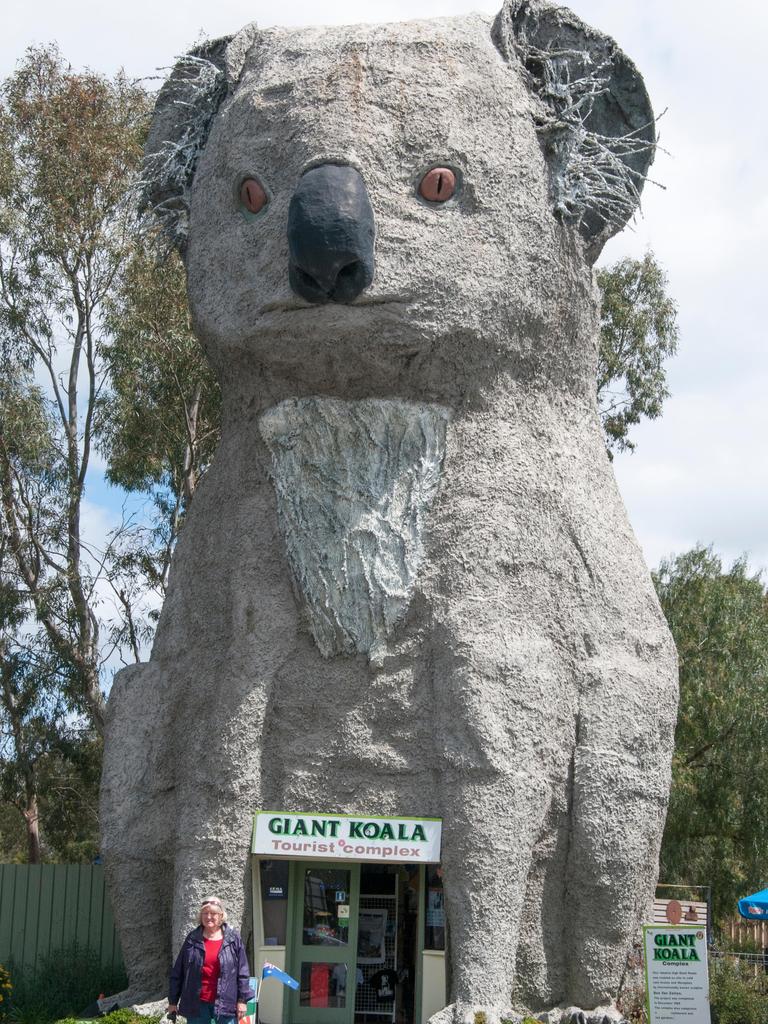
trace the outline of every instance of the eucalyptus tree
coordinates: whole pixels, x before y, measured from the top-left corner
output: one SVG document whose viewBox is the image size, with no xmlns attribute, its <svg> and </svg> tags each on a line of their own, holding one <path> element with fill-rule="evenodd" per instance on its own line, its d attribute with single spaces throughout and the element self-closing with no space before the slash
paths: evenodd
<svg viewBox="0 0 768 1024">
<path fill-rule="evenodd" d="M 210 465 L 220 436 L 220 396 L 218 384 L 191 329 L 184 270 L 178 254 L 166 251 L 160 259 L 155 241 L 150 235 L 138 239 L 134 251 L 122 270 L 108 310 L 112 339 L 108 355 L 110 386 L 101 404 L 103 424 L 98 444 L 107 462 L 107 477 L 114 485 L 149 496 L 150 507 L 142 522 L 136 523 L 123 539 L 117 564 L 124 575 L 136 576 L 163 601 L 173 550 L 198 485 Z M 139 636 L 139 625 L 133 621 L 129 600 L 125 602 L 128 630 Z"/>
<path fill-rule="evenodd" d="M 106 580 L 106 551 L 95 549 L 83 535 L 83 503 L 99 425 L 99 399 L 105 380 L 106 304 L 131 250 L 134 223 L 131 187 L 140 159 L 149 101 L 143 89 L 119 74 L 110 80 L 94 73 L 73 73 L 54 47 L 29 50 L 0 91 L 0 352 L 3 386 L 0 428 L 0 514 L 9 556 L 8 582 L 18 589 L 28 613 L 42 626 L 53 653 L 67 672 L 73 708 L 86 713 L 98 730 L 102 727 L 104 707 L 100 670 L 105 654 L 97 605 L 100 582 Z M 34 425 L 18 420 L 25 415 Z"/>
<path fill-rule="evenodd" d="M 665 362 L 677 352 L 679 334 L 676 305 L 669 295 L 666 274 L 651 251 L 641 259 L 626 258 L 597 271 L 597 280 L 602 294 L 600 339 L 597 386 L 599 409 L 609 452 L 635 449 L 635 443 L 629 439 L 629 430 L 643 418 L 654 419 L 661 415 L 664 402 L 669 396 Z"/>
<path fill-rule="evenodd" d="M 760 573 L 749 573 L 745 559 L 739 559 L 727 570 L 710 548 L 699 547 L 662 564 L 653 576 L 659 597 L 677 646 L 680 662 L 680 703 L 673 764 L 673 784 L 661 860 L 663 882 L 712 885 L 716 914 L 721 918 L 733 915 L 737 898 L 764 886 L 768 873 L 768 849 L 765 842 L 765 824 L 768 819 L 768 790 L 764 781 L 768 772 L 768 597 Z"/>
</svg>

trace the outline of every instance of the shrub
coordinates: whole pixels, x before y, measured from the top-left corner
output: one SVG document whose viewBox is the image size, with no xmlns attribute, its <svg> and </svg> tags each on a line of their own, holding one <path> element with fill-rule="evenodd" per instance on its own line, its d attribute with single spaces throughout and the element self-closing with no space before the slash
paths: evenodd
<svg viewBox="0 0 768 1024">
<path fill-rule="evenodd" d="M 98 1019 L 97 1024 L 158 1024 L 162 1019 L 162 1015 L 152 1016 L 145 1016 L 134 1013 L 131 1009 L 125 1008 L 113 1011 Z M 68 1017 L 56 1021 L 55 1024 L 84 1024 L 84 1022 L 73 1017 Z"/>
<path fill-rule="evenodd" d="M 29 1004 L 24 1006 L 13 1006 L 9 1012 L 8 1019 L 11 1024 L 49 1024 L 50 1019 L 45 1008 L 38 1005 Z"/>
<path fill-rule="evenodd" d="M 128 986 L 125 970 L 102 965 L 96 951 L 73 944 L 39 958 L 35 971 L 23 970 L 13 975 L 14 988 L 10 1014 L 11 1024 L 48 1024 L 55 1020 L 75 1016 L 93 1003 L 101 992 L 114 993 Z"/>
<path fill-rule="evenodd" d="M 768 1024 L 768 997 L 760 991 L 758 980 L 754 977 L 752 965 L 743 965 L 737 961 L 730 961 L 726 959 L 710 960 L 710 996 L 713 1024 Z"/>
<path fill-rule="evenodd" d="M 0 1024 L 6 1021 L 11 997 L 12 989 L 10 972 L 0 963 Z"/>
<path fill-rule="evenodd" d="M 163 1019 L 162 1015 L 152 1016 L 145 1016 L 137 1014 L 128 1008 L 124 1008 L 113 1011 L 102 1018 L 98 1024 L 158 1024 Z"/>
</svg>

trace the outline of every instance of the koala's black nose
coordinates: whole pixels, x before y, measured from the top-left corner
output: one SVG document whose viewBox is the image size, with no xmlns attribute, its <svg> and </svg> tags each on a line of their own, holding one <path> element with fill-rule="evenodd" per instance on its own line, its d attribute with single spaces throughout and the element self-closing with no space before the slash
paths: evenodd
<svg viewBox="0 0 768 1024">
<path fill-rule="evenodd" d="M 303 175 L 291 200 L 288 217 L 289 265 L 289 282 L 295 293 L 312 303 L 350 303 L 372 282 L 374 271 L 374 218 L 364 181 L 356 169 L 345 165 L 325 164 L 311 169 Z"/>
</svg>

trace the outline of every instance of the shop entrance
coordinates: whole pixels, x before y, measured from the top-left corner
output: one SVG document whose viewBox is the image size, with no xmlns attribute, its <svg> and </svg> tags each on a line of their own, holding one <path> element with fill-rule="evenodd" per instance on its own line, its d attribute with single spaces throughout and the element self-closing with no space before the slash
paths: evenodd
<svg viewBox="0 0 768 1024">
<path fill-rule="evenodd" d="M 295 1024 L 352 1024 L 355 988 L 355 962 L 357 943 L 360 867 L 356 864 L 297 863 L 293 866 L 295 878 L 290 888 L 294 895 L 292 959 L 293 975 L 301 984 L 293 994 L 290 1020 Z"/>
<path fill-rule="evenodd" d="M 420 876 L 418 866 L 293 861 L 290 889 L 293 895 L 291 940 L 288 952 L 289 972 L 301 982 L 298 990 L 290 993 L 289 1024 L 414 1024 Z"/>
</svg>

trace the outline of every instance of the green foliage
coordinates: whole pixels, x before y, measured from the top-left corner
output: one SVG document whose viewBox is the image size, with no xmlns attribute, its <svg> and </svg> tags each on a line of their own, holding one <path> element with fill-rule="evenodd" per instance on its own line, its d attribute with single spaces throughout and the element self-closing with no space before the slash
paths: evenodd
<svg viewBox="0 0 768 1024">
<path fill-rule="evenodd" d="M 23 242 L 24 265 L 19 267 L 19 283 L 43 283 L 54 299 L 59 293 L 61 271 L 67 270 L 67 259 L 85 258 L 98 245 L 100 262 L 119 256 L 123 241 L 111 231 L 119 201 L 125 199 L 130 176 L 140 155 L 145 130 L 146 94 L 121 74 L 112 82 L 94 73 L 72 73 L 54 46 L 30 50 L 4 85 L 0 129 L 2 133 L 2 195 L 8 204 L 4 209 L 4 233 Z M 27 299 L 16 327 L 25 328 L 25 314 L 40 309 L 37 296 L 25 288 L 19 293 Z M 79 269 L 75 261 L 68 268 L 75 274 Z"/>
<path fill-rule="evenodd" d="M 73 944 L 48 954 L 40 959 L 34 972 L 27 970 L 13 973 L 14 992 L 12 1002 L 11 1018 L 14 1024 L 45 1024 L 62 1017 L 73 1017 L 95 1001 L 101 993 L 114 993 L 125 988 L 128 982 L 124 971 L 102 966 L 96 952 Z"/>
<path fill-rule="evenodd" d="M 2 638 L 0 644 L 0 800 L 16 809 L 27 824 L 27 847 L 29 863 L 40 862 L 39 827 L 39 770 L 42 763 L 58 746 L 61 731 L 65 729 L 65 706 L 56 687 L 56 673 L 45 657 L 39 657 L 37 651 L 31 652 L 12 645 Z"/>
<path fill-rule="evenodd" d="M 6 1021 L 11 1000 L 12 994 L 12 986 L 10 973 L 6 967 L 0 964 L 0 1022 Z"/>
<path fill-rule="evenodd" d="M 768 1024 L 768 998 L 761 989 L 761 981 L 755 978 L 752 967 L 724 959 L 710 959 L 710 998 L 713 1024 Z"/>
<path fill-rule="evenodd" d="M 128 1008 L 113 1011 L 102 1018 L 103 1024 L 158 1024 L 163 1019 L 163 1015 L 143 1016 L 135 1013 Z"/>
<path fill-rule="evenodd" d="M 474 1024 L 487 1024 L 487 1014 L 483 1011 L 476 1011 L 474 1015 Z"/>
<path fill-rule="evenodd" d="M 27 856 L 27 842 L 23 820 L 16 807 L 0 802 L 0 863 L 25 863 Z"/>
<path fill-rule="evenodd" d="M 82 731 L 67 726 L 60 735 L 55 750 L 40 764 L 40 811 L 43 860 L 61 863 L 92 863 L 100 850 L 98 810 L 102 755 L 102 740 L 94 731 L 87 729 Z"/>
<path fill-rule="evenodd" d="M 10 1024 L 49 1024 L 50 1020 L 49 1012 L 40 1004 L 31 1003 L 12 1007 L 9 1016 Z"/>
<path fill-rule="evenodd" d="M 185 272 L 177 253 L 158 263 L 152 240 L 139 241 L 124 269 L 109 305 L 112 339 L 108 355 L 112 390 L 103 403 L 103 426 L 99 443 L 109 462 L 107 478 L 129 490 L 150 492 L 159 485 L 183 494 L 185 465 L 191 462 L 197 478 L 208 466 L 219 438 L 220 395 L 217 382 L 192 331 L 186 297 Z"/>
<path fill-rule="evenodd" d="M 82 504 L 91 457 L 99 430 L 97 397 L 105 384 L 106 302 L 131 251 L 134 219 L 131 187 L 141 156 L 150 105 L 147 93 L 120 74 L 111 80 L 93 73 L 74 73 L 54 46 L 29 50 L 0 90 L 0 801 L 19 812 L 26 831 L 28 861 L 59 852 L 81 859 L 95 850 L 92 752 L 99 750 L 90 730 L 101 731 L 104 711 L 101 667 L 113 651 L 104 641 L 106 612 L 99 596 L 113 579 L 113 543 L 99 549 L 81 535 Z M 3 836 L 0 845 L 12 857 L 18 855 L 17 835 Z M 51 791 L 43 796 L 43 779 Z"/>
<path fill-rule="evenodd" d="M 12 572 L 4 572 L 7 551 L 0 541 L 0 808 L 0 859 L 36 863 L 47 859 L 91 860 L 98 850 L 97 815 L 101 742 L 86 729 L 79 728 L 71 713 L 72 695 L 71 669 L 53 655 L 42 631 L 26 621 L 23 601 L 12 584 Z M 45 823 L 41 834 L 40 821 Z"/>
<path fill-rule="evenodd" d="M 670 806 L 661 855 L 661 880 L 666 883 L 711 885 L 715 922 L 733 916 L 738 898 L 763 886 L 768 875 L 768 848 L 765 843 L 765 823 L 768 819 L 768 788 L 763 784 L 768 772 L 768 600 L 760 574 L 749 575 L 743 558 L 726 571 L 711 549 L 698 547 L 672 561 L 662 563 L 653 579 L 680 657 L 680 707 L 676 733 Z"/>
<path fill-rule="evenodd" d="M 163 1019 L 162 1015 L 152 1015 L 146 1016 L 137 1014 L 128 1008 L 123 1008 L 111 1012 L 98 1019 L 100 1024 L 158 1024 Z M 55 1024 L 83 1024 L 76 1017 L 66 1017 L 55 1022 Z"/>
<path fill-rule="evenodd" d="M 50 739 L 47 748 L 36 761 L 39 791 L 38 808 L 40 827 L 41 862 L 92 863 L 99 850 L 98 819 L 98 797 L 101 760 L 101 742 L 90 730 L 83 733 L 68 725 L 64 725 L 60 734 Z M 12 782 L 19 769 L 18 761 L 9 756 L 5 763 L 0 763 L 0 781 L 5 803 L 0 802 L 0 863 L 24 863 L 29 861 L 28 839 L 23 816 L 18 806 L 21 795 Z"/>
<path fill-rule="evenodd" d="M 103 725 L 104 702 L 99 673 L 102 654 L 94 593 L 103 574 L 104 552 L 93 555 L 81 542 L 81 512 L 85 483 L 98 426 L 96 399 L 104 381 L 105 301 L 129 250 L 133 215 L 128 192 L 141 157 L 149 103 L 145 91 L 118 74 L 113 81 L 92 73 L 75 74 L 54 47 L 30 49 L 0 90 L 0 379 L 0 535 L 9 540 L 2 581 L 21 595 L 29 622 L 40 625 L 53 658 L 63 670 L 73 711 L 89 716 L 97 730 Z"/>
<path fill-rule="evenodd" d="M 719 942 L 720 948 L 733 952 L 763 955 L 763 947 L 758 937 L 760 933 L 754 929 L 737 934 L 735 938 L 721 936 Z"/>
<path fill-rule="evenodd" d="M 159 264 L 152 239 L 138 243 L 119 278 L 109 304 L 109 327 L 113 337 L 108 354 L 111 387 L 101 402 L 99 447 L 108 464 L 107 479 L 131 491 L 145 492 L 152 500 L 151 524 L 131 530 L 121 548 L 119 566 L 123 576 L 135 578 L 163 598 L 173 549 L 197 486 L 211 462 L 220 434 L 220 394 L 218 384 L 190 327 L 184 270 L 177 253 L 171 253 Z"/>
<path fill-rule="evenodd" d="M 670 395 L 666 383 L 665 361 L 676 353 L 678 340 L 677 308 L 667 294 L 667 278 L 651 251 L 640 260 L 627 258 L 597 272 L 597 281 L 602 293 L 601 326 L 597 389 L 599 408 L 609 451 L 633 450 L 635 446 L 628 436 L 630 429 L 644 417 L 654 419 L 661 415 L 664 400 Z"/>
</svg>

